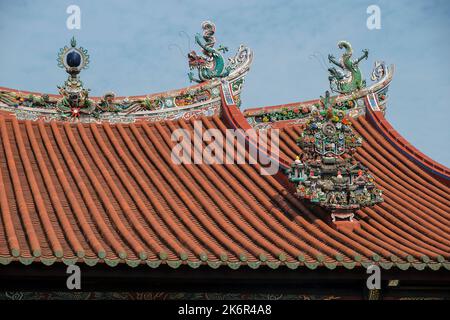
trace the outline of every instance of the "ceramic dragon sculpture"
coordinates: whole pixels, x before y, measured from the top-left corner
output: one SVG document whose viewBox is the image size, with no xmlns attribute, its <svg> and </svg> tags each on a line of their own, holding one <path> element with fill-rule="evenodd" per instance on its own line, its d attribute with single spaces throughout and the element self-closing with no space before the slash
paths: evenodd
<svg viewBox="0 0 450 320">
<path fill-rule="evenodd" d="M 334 67 L 330 67 L 328 70 L 330 74 L 329 79 L 332 91 L 344 94 L 358 90 L 365 87 L 366 83 L 362 76 L 359 64 L 363 59 L 367 59 L 369 51 L 366 49 L 363 50 L 363 55 L 354 61 L 352 58 L 353 50 L 351 44 L 346 41 L 339 41 L 338 47 L 345 50 L 340 60 L 338 62 L 333 55 L 328 55 L 329 62 L 342 69 L 340 71 Z"/>
<path fill-rule="evenodd" d="M 199 83 L 216 78 L 220 78 L 228 76 L 231 70 L 231 66 L 226 66 L 225 60 L 222 54 L 228 51 L 228 48 L 220 45 L 217 49 L 214 46 L 216 41 L 214 36 L 215 32 L 215 24 L 209 21 L 202 22 L 203 38 L 200 34 L 196 34 L 195 39 L 196 43 L 203 49 L 204 56 L 197 55 L 196 51 L 191 51 L 188 55 L 188 60 L 190 69 L 198 68 L 198 79 L 194 77 L 193 72 L 188 73 L 189 78 L 192 83 L 194 81 Z"/>
</svg>

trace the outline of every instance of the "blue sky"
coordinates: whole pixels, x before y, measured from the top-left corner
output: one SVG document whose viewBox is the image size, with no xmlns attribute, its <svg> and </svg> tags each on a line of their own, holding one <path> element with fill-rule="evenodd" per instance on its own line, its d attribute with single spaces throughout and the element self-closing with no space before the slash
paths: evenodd
<svg viewBox="0 0 450 320">
<path fill-rule="evenodd" d="M 327 73 L 317 60 L 310 57 L 315 53 L 339 55 L 336 42 L 344 39 L 351 42 L 356 53 L 367 47 L 370 51 L 369 59 L 362 67 L 368 79 L 374 61 L 381 59 L 396 65 L 396 74 L 390 89 L 390 100 L 387 117 L 398 131 L 423 152 L 450 167 L 450 103 L 448 97 L 450 90 L 450 40 L 450 1 L 444 0 L 384 1 L 366 0 L 318 1 L 247 0 L 207 1 L 145 1 L 131 0 L 125 1 L 29 0 L 0 0 L 0 37 L 2 44 L 0 55 L 0 85 L 25 90 L 55 93 L 56 87 L 66 79 L 65 72 L 56 66 L 56 56 L 59 48 L 68 44 L 72 35 L 76 36 L 79 44 L 88 49 L 91 57 L 91 66 L 81 74 L 84 84 L 92 90 L 92 95 L 99 95 L 111 90 L 120 95 L 132 95 L 164 91 L 190 85 L 186 76 L 188 69 L 185 55 L 189 50 L 189 41 L 180 31 L 191 36 L 190 49 L 196 49 L 192 42 L 193 36 L 198 31 L 203 20 L 213 20 L 217 25 L 217 43 L 227 45 L 232 53 L 242 42 L 254 49 L 255 59 L 243 93 L 243 108 L 271 105 L 314 99 L 328 89 Z M 71 3 L 81 7 L 81 30 L 67 30 L 66 25 L 66 9 Z M 381 8 L 381 30 L 368 30 L 366 26 L 367 6 L 375 4 Z"/>
</svg>

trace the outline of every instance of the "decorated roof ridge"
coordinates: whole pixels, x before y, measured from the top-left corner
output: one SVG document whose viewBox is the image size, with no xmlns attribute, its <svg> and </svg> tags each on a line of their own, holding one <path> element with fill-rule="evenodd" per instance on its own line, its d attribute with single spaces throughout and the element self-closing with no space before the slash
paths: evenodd
<svg viewBox="0 0 450 320">
<path fill-rule="evenodd" d="M 354 113 L 352 117 L 356 118 L 364 116 L 372 121 L 380 135 L 381 135 L 395 148 L 407 156 L 412 161 L 418 164 L 428 171 L 446 180 L 450 180 L 450 168 L 434 160 L 416 148 L 399 133 L 394 128 L 390 122 L 385 118 L 384 113 L 386 98 L 380 99 L 387 94 L 387 85 L 376 92 L 368 95 L 362 98 L 364 105 L 363 112 Z M 271 125 L 272 128 L 282 128 L 302 124 L 303 122 L 284 120 L 276 120 Z M 285 167 L 289 161 L 294 159 L 285 159 L 282 157 L 279 162 Z M 281 111 L 286 106 L 293 106 L 300 109 L 299 104 L 295 104 L 282 105 Z M 302 121 L 310 118 L 309 109 Z M 266 127 L 259 127 L 251 122 L 254 127 L 263 129 Z M 311 102 L 319 103 L 321 100 L 312 100 Z M 251 117 L 255 115 L 247 115 L 247 120 Z M 379 106 L 382 102 L 383 106 Z M 303 102 L 307 104 L 310 102 Z"/>
<path fill-rule="evenodd" d="M 134 121 L 136 117 L 140 118 L 147 117 L 150 121 L 167 119 L 167 117 L 186 117 L 186 111 L 190 114 L 211 108 L 212 104 L 220 103 L 220 88 L 223 82 L 230 84 L 234 100 L 240 105 L 240 95 L 245 76 L 248 72 L 253 58 L 253 52 L 247 47 L 241 44 L 234 56 L 229 57 L 227 62 L 223 54 L 229 50 L 225 47 L 214 48 L 215 40 L 215 25 L 209 21 L 202 23 L 203 37 L 196 35 L 196 42 L 202 48 L 204 56 L 197 54 L 193 51 L 188 54 L 188 63 L 190 70 L 198 69 L 198 78 L 195 77 L 192 71 L 188 73 L 190 81 L 199 83 L 183 88 L 144 95 L 126 96 L 116 97 L 115 92 L 107 92 L 101 97 L 89 97 L 89 89 L 85 88 L 80 78 L 81 71 L 88 67 L 91 59 L 86 49 L 77 46 L 76 40 L 72 38 L 70 45 L 60 49 L 58 56 L 58 66 L 65 69 L 69 76 L 62 86 L 58 86 L 60 95 L 22 91 L 6 88 L 0 88 L 0 108 L 5 110 L 12 111 L 22 118 L 33 119 L 61 120 L 91 122 L 95 121 L 124 122 Z M 220 106 L 213 111 L 220 112 Z M 154 115 L 161 112 L 160 116 Z"/>
<path fill-rule="evenodd" d="M 388 92 L 394 71 L 394 65 L 388 68 L 383 62 L 376 62 L 372 78 L 375 83 L 368 87 L 346 94 L 332 96 L 330 92 L 326 91 L 324 95 L 319 99 L 302 102 L 248 110 L 244 111 L 244 116 L 252 127 L 259 129 L 278 128 L 287 125 L 305 123 L 311 116 L 311 112 L 319 108 L 326 106 L 331 106 L 336 109 L 343 111 L 350 117 L 357 117 L 366 113 L 366 109 L 371 106 L 384 113 L 388 102 Z"/>
<path fill-rule="evenodd" d="M 131 99 L 137 99 L 149 97 L 149 98 L 153 97 L 168 96 L 177 95 L 188 91 L 192 89 L 195 89 L 203 87 L 211 86 L 212 85 L 211 81 L 206 83 L 197 83 L 186 87 L 151 93 L 134 95 L 129 95 L 117 96 L 113 99 L 117 100 L 121 100 L 126 98 Z M 60 98 L 63 96 L 60 94 L 56 94 L 34 91 L 29 91 L 6 87 L 0 87 L 0 92 L 14 92 L 20 94 L 24 96 L 29 95 L 43 96 L 44 95 L 55 98 Z M 101 100 L 104 96 L 90 96 L 90 99 L 95 100 Z M 220 83 L 219 80 L 213 84 Z"/>
<path fill-rule="evenodd" d="M 312 114 L 315 110 L 332 108 L 344 113 L 347 116 L 356 118 L 366 113 L 366 108 L 373 105 L 379 110 L 385 110 L 387 99 L 387 92 L 393 76 L 394 70 L 394 65 L 388 68 L 384 62 L 376 61 L 374 67 L 371 78 L 375 83 L 368 87 L 365 87 L 366 82 L 360 79 L 359 84 L 347 92 L 342 91 L 343 94 L 334 96 L 328 91 L 318 99 L 304 102 L 294 103 L 262 108 L 247 110 L 242 113 L 236 111 L 232 103 L 224 102 L 226 108 L 224 114 L 225 117 L 231 118 L 231 125 L 236 128 L 245 129 L 252 128 L 259 129 L 282 128 L 286 126 L 293 125 L 303 124 L 311 118 Z M 282 168 L 286 169 L 290 168 L 291 164 L 294 159 L 279 158 L 275 159 L 268 155 L 272 160 L 279 164 Z M 247 137 L 247 141 L 252 144 L 258 143 Z M 335 91 L 332 84 L 330 84 L 331 89 Z M 330 82 L 336 81 L 330 77 Z M 364 57 L 368 54 L 365 50 Z"/>
<path fill-rule="evenodd" d="M 392 80 L 395 70 L 395 66 L 391 64 L 388 68 L 384 63 L 376 60 L 372 74 L 381 68 L 384 70 L 379 77 L 371 77 L 375 81 L 377 81 L 368 87 L 345 94 L 332 95 L 331 98 L 338 102 L 344 103 L 348 101 L 360 98 L 372 93 L 380 92 L 387 88 Z M 312 106 L 321 102 L 321 98 L 308 100 L 277 105 L 250 108 L 246 108 L 243 113 L 246 117 L 250 117 L 264 113 L 272 113 L 281 111 L 284 109 L 292 110 L 297 108 L 301 108 L 305 106 Z"/>
<path fill-rule="evenodd" d="M 171 95 L 140 98 L 135 99 L 127 97 L 122 100 L 118 99 L 114 99 L 110 100 L 112 96 L 106 96 L 101 99 L 88 99 L 98 108 L 102 108 L 103 111 L 80 117 L 71 116 L 70 113 L 67 115 L 59 111 L 54 107 L 60 99 L 42 96 L 31 96 L 21 92 L 15 95 L 15 91 L 4 91 L 0 90 L 0 110 L 12 113 L 16 115 L 18 119 L 24 119 L 35 120 L 42 119 L 46 121 L 56 120 L 65 121 L 98 122 L 106 121 L 109 122 L 132 122 L 140 120 L 153 121 L 169 120 L 181 117 L 189 118 L 198 114 L 210 115 L 220 113 L 221 103 L 220 95 L 221 87 L 221 82 L 209 82 L 187 91 L 181 90 L 178 94 Z M 111 105 L 125 106 L 123 110 L 108 111 Z M 233 92 L 238 101 L 241 89 L 234 86 L 237 89 Z"/>
<path fill-rule="evenodd" d="M 274 112 L 282 110 L 283 108 L 300 107 L 304 105 L 312 105 L 320 102 L 320 99 L 313 99 L 311 100 L 301 101 L 282 104 L 268 106 L 260 107 L 255 107 L 247 108 L 243 110 L 243 114 L 247 117 L 248 116 L 252 116 L 261 112 Z"/>
</svg>

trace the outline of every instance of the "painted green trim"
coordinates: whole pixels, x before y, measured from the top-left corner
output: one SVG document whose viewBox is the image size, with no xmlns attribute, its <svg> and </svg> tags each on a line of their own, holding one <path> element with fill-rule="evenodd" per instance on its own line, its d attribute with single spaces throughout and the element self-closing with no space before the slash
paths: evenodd
<svg viewBox="0 0 450 320">
<path fill-rule="evenodd" d="M 342 262 L 344 260 L 344 256 L 341 254 L 337 254 L 336 253 L 335 258 L 338 262 Z M 356 257 L 355 255 L 355 259 L 356 261 Z"/>
<path fill-rule="evenodd" d="M 113 267 L 117 266 L 119 264 L 120 260 L 118 259 L 104 259 L 105 262 L 108 266 Z"/>
<path fill-rule="evenodd" d="M 436 258 L 438 262 L 442 263 L 445 262 L 445 258 L 442 256 L 440 255 L 439 254 Z"/>
<path fill-rule="evenodd" d="M 182 263 L 182 261 L 180 260 L 167 260 L 167 263 L 171 268 L 176 269 L 180 267 Z"/>
<path fill-rule="evenodd" d="M 146 262 L 148 266 L 152 268 L 156 268 L 160 266 L 161 262 L 161 260 L 147 260 Z"/>
<path fill-rule="evenodd" d="M 356 262 L 343 262 L 343 266 L 348 269 L 350 270 L 352 269 L 356 266 Z"/>
<path fill-rule="evenodd" d="M 127 253 L 122 251 L 123 252 L 119 252 L 119 258 L 123 260 L 125 260 L 127 257 Z"/>
<path fill-rule="evenodd" d="M 59 250 L 56 250 L 54 253 L 55 257 L 60 258 L 63 256 L 63 251 Z"/>
<path fill-rule="evenodd" d="M 278 255 L 278 259 L 283 262 L 286 261 L 286 257 L 287 258 L 285 253 L 279 253 Z"/>
<path fill-rule="evenodd" d="M 20 249 L 18 248 L 12 248 L 11 251 L 12 256 L 15 257 L 19 257 L 20 255 Z"/>
<path fill-rule="evenodd" d="M 355 254 L 354 256 L 354 260 L 358 262 L 361 262 L 362 260 L 362 256 L 358 254 Z"/>
<path fill-rule="evenodd" d="M 148 257 L 147 253 L 143 251 L 142 250 L 139 254 L 139 258 L 142 260 L 146 260 Z"/>
<path fill-rule="evenodd" d="M 220 261 L 212 261 L 208 260 L 207 262 L 208 266 L 214 269 L 216 269 L 222 265 L 222 262 Z"/>
<path fill-rule="evenodd" d="M 308 268 L 312 270 L 316 269 L 319 265 L 319 262 L 305 262 L 305 264 Z"/>
<path fill-rule="evenodd" d="M 317 254 L 316 257 L 317 261 L 322 262 L 324 261 L 324 255 L 322 254 Z"/>
<path fill-rule="evenodd" d="M 0 257 L 0 264 L 4 265 L 8 265 L 12 260 L 12 258 L 10 257 Z"/>
<path fill-rule="evenodd" d="M 393 262 L 381 262 L 379 263 L 382 268 L 386 270 L 388 270 L 392 268 L 394 264 Z"/>
<path fill-rule="evenodd" d="M 169 257 L 168 256 L 166 252 L 163 251 L 158 254 L 158 255 L 161 260 L 165 260 Z"/>
<path fill-rule="evenodd" d="M 408 260 L 414 259 L 416 262 L 412 263 L 403 261 L 396 256 L 392 255 L 389 259 L 397 262 L 384 261 L 376 263 L 372 261 L 368 260 L 360 262 L 361 266 L 367 268 L 371 265 L 377 265 L 386 270 L 390 269 L 395 265 L 401 270 L 406 270 L 412 267 L 417 270 L 422 271 L 428 266 L 431 270 L 438 271 L 442 265 L 445 269 L 450 270 L 450 262 L 439 263 L 432 261 L 428 256 L 424 255 L 419 258 L 424 262 L 418 261 L 410 255 L 405 258 Z M 292 270 L 297 269 L 303 265 L 312 270 L 321 265 L 320 261 L 306 262 L 302 263 L 295 261 L 288 262 L 274 261 L 269 261 L 265 263 L 270 269 L 277 269 L 283 264 Z M 323 262 L 322 265 L 331 270 L 335 270 L 340 264 L 347 269 L 354 269 L 358 263 L 356 261 L 346 262 Z M 44 265 L 49 266 L 53 265 L 58 259 L 55 257 L 45 258 L 40 256 L 39 261 Z M 252 269 L 256 269 L 260 267 L 262 263 L 261 261 L 245 261 L 246 255 L 243 262 Z M 167 263 L 171 268 L 177 269 L 183 264 L 183 260 L 168 260 Z M 67 265 L 75 265 L 80 259 L 75 257 L 73 258 L 62 258 L 60 261 Z M 241 261 L 233 262 L 228 262 L 225 264 L 232 269 L 237 270 L 242 264 L 243 256 L 240 256 Z M 97 258 L 83 258 L 84 263 L 89 266 L 94 266 L 101 260 Z M 107 266 L 113 267 L 117 266 L 121 261 L 120 259 L 103 259 Z M 145 260 L 146 264 L 152 268 L 156 268 L 160 266 L 162 262 L 161 260 Z M 24 265 L 28 265 L 35 261 L 35 257 L 19 257 L 19 261 Z M 203 260 L 197 261 L 187 260 L 187 264 L 194 269 L 201 267 Z M 220 261 L 206 261 L 209 267 L 216 269 L 220 267 L 224 263 Z M 127 265 L 134 268 L 141 264 L 143 260 L 129 260 L 125 260 Z M 5 266 L 15 259 L 11 257 L 0 257 L 0 264 Z M 297 260 L 302 260 L 306 257 L 300 253 Z M 337 253 L 336 258 L 340 260 L 345 257 Z M 201 258 L 207 258 L 206 254 L 200 254 Z M 315 257 L 319 260 L 322 255 L 318 255 Z M 438 256 L 442 259 L 437 258 L 438 260 L 442 260 L 443 256 Z"/>
<path fill-rule="evenodd" d="M 84 262 L 89 266 L 94 266 L 98 263 L 99 259 L 97 258 L 85 258 L 87 257 L 83 258 Z"/>
<path fill-rule="evenodd" d="M 268 261 L 266 262 L 267 266 L 268 266 L 272 269 L 277 269 L 280 265 L 281 263 L 278 261 Z"/>
<path fill-rule="evenodd" d="M 412 263 L 396 263 L 396 265 L 399 269 L 404 270 L 410 269 L 409 268 L 411 264 Z"/>
<path fill-rule="evenodd" d="M 294 270 L 298 268 L 300 264 L 299 262 L 287 262 L 285 263 L 288 268 Z"/>
<path fill-rule="evenodd" d="M 200 267 L 200 266 L 202 263 L 202 261 L 192 261 L 188 260 L 187 264 L 192 268 L 195 269 L 199 267 Z"/>
<path fill-rule="evenodd" d="M 204 262 L 206 262 L 208 260 L 208 256 L 207 254 L 202 252 L 199 256 L 200 260 Z"/>
<path fill-rule="evenodd" d="M 259 260 L 263 262 L 266 262 L 267 260 L 267 256 L 264 254 L 260 254 L 259 256 Z"/>
<path fill-rule="evenodd" d="M 247 263 L 247 264 L 250 268 L 255 269 L 259 268 L 261 264 L 261 262 L 259 261 L 250 261 L 248 262 Z"/>
<path fill-rule="evenodd" d="M 19 261 L 23 264 L 25 265 L 29 265 L 33 262 L 35 258 L 33 257 L 27 257 L 29 258 L 23 257 L 19 257 Z"/>
<path fill-rule="evenodd" d="M 222 262 L 226 262 L 228 260 L 228 256 L 227 253 L 221 253 L 220 256 L 221 257 L 219 257 Z"/>
<path fill-rule="evenodd" d="M 37 250 L 39 249 L 35 250 L 32 252 L 32 255 L 35 257 L 40 257 L 41 255 L 41 250 Z"/>
<path fill-rule="evenodd" d="M 78 259 L 79 258 L 63 258 L 61 259 L 63 263 L 69 266 L 69 265 L 73 265 L 77 263 Z"/>
<path fill-rule="evenodd" d="M 183 252 L 179 254 L 180 258 L 182 261 L 186 261 L 188 258 L 188 254 L 184 252 Z"/>
<path fill-rule="evenodd" d="M 434 271 L 436 271 L 440 269 L 442 265 L 441 263 L 430 263 L 429 262 L 428 267 Z"/>
<path fill-rule="evenodd" d="M 417 270 L 421 271 L 425 269 L 426 265 L 426 263 L 412 263 L 411 265 Z"/>
<path fill-rule="evenodd" d="M 399 258 L 397 256 L 393 255 L 392 255 L 389 257 L 392 262 L 394 262 L 394 263 L 399 261 Z"/>
<path fill-rule="evenodd" d="M 228 267 L 229 267 L 234 270 L 237 270 L 241 265 L 241 263 L 239 262 L 227 262 Z"/>
<path fill-rule="evenodd" d="M 40 257 L 40 260 L 44 265 L 49 266 L 55 263 L 56 262 L 56 258 L 48 258 Z"/>
<path fill-rule="evenodd" d="M 407 261 L 411 263 L 415 261 L 415 259 L 412 255 L 408 255 L 406 259 Z"/>
<path fill-rule="evenodd" d="M 104 250 L 100 250 L 97 254 L 98 258 L 103 259 L 106 257 L 106 252 Z"/>
<path fill-rule="evenodd" d="M 77 257 L 82 258 L 86 255 L 85 254 L 84 250 L 80 250 L 76 253 Z"/>
<path fill-rule="evenodd" d="M 373 254 L 372 256 L 372 260 L 376 262 L 380 261 L 380 256 L 377 254 Z"/>
<path fill-rule="evenodd" d="M 296 258 L 301 262 L 305 262 L 306 259 L 304 255 L 302 254 L 298 254 L 300 255 Z"/>
<path fill-rule="evenodd" d="M 244 253 L 240 253 L 242 254 L 239 254 L 239 260 L 243 262 L 247 261 L 247 257 Z"/>
</svg>

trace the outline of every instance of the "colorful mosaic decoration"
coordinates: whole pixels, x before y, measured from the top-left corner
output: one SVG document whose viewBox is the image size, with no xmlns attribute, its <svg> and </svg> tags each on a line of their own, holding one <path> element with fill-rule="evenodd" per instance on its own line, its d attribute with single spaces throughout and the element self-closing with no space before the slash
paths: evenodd
<svg viewBox="0 0 450 320">
<path fill-rule="evenodd" d="M 325 96 L 321 96 L 320 99 L 320 104 L 315 104 L 316 107 L 320 106 L 324 106 L 325 109 L 329 109 L 327 108 L 332 107 L 335 109 L 342 110 L 345 110 L 343 111 L 354 109 L 358 104 L 356 100 L 354 99 L 347 99 L 342 101 L 338 101 L 336 96 L 332 97 L 331 96 L 329 91 L 326 91 Z"/>
<path fill-rule="evenodd" d="M 255 116 L 255 121 L 259 123 L 260 122 L 264 122 L 262 123 L 281 121 L 295 119 L 299 119 L 309 117 L 309 113 L 310 111 L 308 107 L 304 107 L 302 108 L 298 108 L 292 109 L 284 108 L 279 111 L 273 112 L 261 112 L 259 115 Z"/>
<path fill-rule="evenodd" d="M 357 148 L 362 145 L 362 138 L 352 130 L 351 123 L 343 111 L 328 106 L 327 108 L 315 108 L 311 113 L 311 118 L 307 120 L 306 127 L 298 141 L 298 145 L 302 148 L 303 152 L 293 163 L 288 173 L 290 181 L 294 182 L 297 187 L 297 196 L 331 211 L 333 221 L 340 220 L 353 220 L 354 211 L 360 208 L 373 205 L 382 201 L 381 191 L 375 187 L 374 179 L 367 169 L 353 159 Z"/>
</svg>

